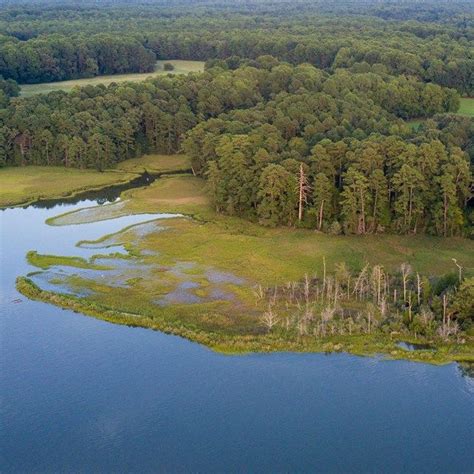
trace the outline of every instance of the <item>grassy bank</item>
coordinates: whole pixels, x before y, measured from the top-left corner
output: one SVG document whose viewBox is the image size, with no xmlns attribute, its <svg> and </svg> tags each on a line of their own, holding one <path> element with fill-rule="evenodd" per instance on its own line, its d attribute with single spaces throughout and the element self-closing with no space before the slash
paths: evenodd
<svg viewBox="0 0 474 474">
<path fill-rule="evenodd" d="M 151 154 L 149 155 L 145 155 L 139 158 L 127 160 L 118 164 L 116 169 L 122 171 L 126 172 L 141 173 L 145 171 L 152 173 L 168 173 L 190 171 L 191 168 L 190 161 L 186 155 L 161 155 Z"/>
<path fill-rule="evenodd" d="M 40 200 L 52 199 L 72 196 L 87 191 L 100 189 L 109 186 L 127 183 L 138 176 L 134 173 L 107 171 L 101 173 L 91 170 L 68 169 L 61 167 L 50 167 L 29 166 L 25 167 L 0 168 L 0 207 L 6 207 L 26 204 Z"/>
<path fill-rule="evenodd" d="M 146 170 L 151 173 L 168 173 L 177 172 L 189 169 L 189 160 L 183 155 L 158 155 L 154 154 L 128 160 L 119 164 L 116 168 L 102 172 L 88 169 L 82 170 L 73 168 L 32 166 L 0 168 L 0 208 L 31 203 L 39 200 L 58 199 L 72 196 L 89 191 L 97 190 L 110 186 L 128 183 Z"/>
<path fill-rule="evenodd" d="M 470 362 L 474 361 L 473 346 L 464 344 L 439 344 L 435 350 L 417 351 L 406 351 L 397 346 L 397 340 L 388 336 L 374 335 L 335 336 L 323 338 L 303 337 L 296 339 L 290 339 L 283 333 L 275 333 L 269 334 L 262 331 L 258 334 L 227 334 L 221 331 L 202 330 L 184 321 L 175 322 L 166 317 L 148 317 L 141 314 L 120 310 L 72 296 L 67 296 L 41 290 L 30 279 L 21 277 L 17 281 L 17 289 L 29 298 L 54 304 L 60 307 L 82 313 L 108 322 L 136 327 L 142 327 L 180 336 L 204 345 L 218 352 L 228 354 L 240 354 L 252 352 L 279 352 L 283 351 L 302 352 L 347 352 L 358 355 L 368 356 L 381 355 L 393 359 L 402 359 L 435 364 L 441 364 L 457 361 Z"/>
<path fill-rule="evenodd" d="M 114 75 L 106 75 L 80 79 L 46 83 L 34 84 L 27 84 L 21 85 L 21 97 L 29 97 L 38 94 L 42 94 L 60 90 L 65 91 L 69 91 L 76 87 L 83 87 L 89 85 L 95 86 L 100 84 L 107 85 L 114 83 L 119 83 L 128 81 L 139 82 L 149 78 L 167 74 L 186 74 L 192 72 L 200 72 L 204 70 L 204 62 L 198 61 L 176 60 L 171 60 L 161 61 L 161 60 L 156 63 L 155 71 L 147 73 L 137 73 Z M 171 63 L 175 68 L 171 71 L 164 71 L 164 63 Z"/>
</svg>

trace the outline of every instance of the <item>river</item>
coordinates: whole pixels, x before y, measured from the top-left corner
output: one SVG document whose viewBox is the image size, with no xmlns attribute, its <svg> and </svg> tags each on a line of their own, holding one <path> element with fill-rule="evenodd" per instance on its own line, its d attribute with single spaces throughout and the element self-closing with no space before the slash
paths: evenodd
<svg viewBox="0 0 474 474">
<path fill-rule="evenodd" d="M 88 256 L 95 250 L 73 247 L 79 239 L 91 240 L 142 220 L 149 220 L 151 216 L 133 216 L 89 224 L 59 227 L 45 225 L 45 220 L 60 213 L 97 204 L 90 200 L 77 203 L 49 204 L 49 208 L 32 206 L 0 211 L 1 241 L 1 349 L 1 472 L 316 472 L 474 472 L 474 380 L 464 375 L 456 363 L 440 367 L 418 363 L 358 357 L 345 354 L 256 354 L 241 356 L 223 356 L 187 340 L 150 330 L 114 325 L 39 302 L 30 301 L 15 291 L 15 278 L 33 270 L 24 259 L 29 249 L 43 253 Z"/>
</svg>

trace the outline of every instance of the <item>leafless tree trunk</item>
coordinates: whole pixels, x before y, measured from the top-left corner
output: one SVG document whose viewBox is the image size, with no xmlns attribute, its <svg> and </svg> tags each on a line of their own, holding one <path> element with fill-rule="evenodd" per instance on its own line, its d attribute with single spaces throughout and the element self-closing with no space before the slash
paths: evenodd
<svg viewBox="0 0 474 474">
<path fill-rule="evenodd" d="M 457 259 L 453 258 L 452 259 L 452 260 L 457 267 L 458 269 L 458 273 L 459 283 L 463 282 L 462 281 L 462 272 L 463 268 L 459 263 L 458 265 Z"/>
<path fill-rule="evenodd" d="M 408 293 L 408 307 L 409 321 L 412 322 L 412 293 L 410 290 Z"/>
<path fill-rule="evenodd" d="M 325 200 L 323 199 L 322 198 L 319 211 L 318 230 L 320 231 L 322 228 L 324 212 L 324 206 Z"/>
<path fill-rule="evenodd" d="M 299 173 L 299 201 L 298 216 L 298 220 L 301 221 L 303 217 L 304 204 L 307 204 L 308 195 L 310 188 L 307 177 L 305 175 L 303 163 L 301 163 Z"/>
<path fill-rule="evenodd" d="M 274 313 L 271 305 L 269 303 L 268 308 L 268 310 L 264 312 L 261 318 L 261 322 L 267 329 L 269 333 L 278 322 L 278 319 L 276 313 Z"/>
<path fill-rule="evenodd" d="M 324 256 L 323 259 L 323 290 L 322 288 L 323 297 L 324 299 L 324 295 L 326 287 L 326 260 Z"/>
<path fill-rule="evenodd" d="M 401 269 L 403 286 L 403 294 L 404 302 L 408 301 L 407 300 L 407 285 L 409 277 L 411 273 L 411 267 L 408 263 L 403 263 L 400 268 Z"/>
<path fill-rule="evenodd" d="M 420 276 L 418 272 L 417 271 L 416 277 L 417 275 L 417 300 L 419 306 L 421 303 L 421 292 L 422 284 Z"/>
</svg>

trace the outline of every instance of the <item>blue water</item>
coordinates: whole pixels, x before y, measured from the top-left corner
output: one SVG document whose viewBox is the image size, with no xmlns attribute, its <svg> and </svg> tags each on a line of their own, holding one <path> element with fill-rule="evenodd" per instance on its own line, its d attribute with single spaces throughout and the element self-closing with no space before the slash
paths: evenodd
<svg viewBox="0 0 474 474">
<path fill-rule="evenodd" d="M 29 301 L 15 291 L 14 278 L 32 270 L 24 260 L 27 251 L 88 256 L 95 250 L 74 248 L 74 243 L 81 239 L 94 239 L 141 220 L 135 217 L 67 227 L 50 227 L 43 223 L 47 217 L 95 203 L 87 202 L 48 209 L 12 209 L 0 212 L 1 238 L 1 363 L 1 472 L 14 472 L 374 472 L 474 472 L 474 383 L 453 364 L 441 367 L 409 362 L 356 357 L 348 355 L 290 354 L 223 356 L 183 339 L 148 330 L 114 325 L 42 303 Z"/>
</svg>

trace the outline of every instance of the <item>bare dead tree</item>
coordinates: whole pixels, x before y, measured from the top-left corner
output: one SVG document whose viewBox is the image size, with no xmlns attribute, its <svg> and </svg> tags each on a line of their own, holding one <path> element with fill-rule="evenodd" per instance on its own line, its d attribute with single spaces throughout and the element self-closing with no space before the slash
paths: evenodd
<svg viewBox="0 0 474 474">
<path fill-rule="evenodd" d="M 326 327 L 329 321 L 331 321 L 333 317 L 336 309 L 330 306 L 326 306 L 322 311 L 321 313 L 322 333 L 324 336 L 326 333 Z"/>
<path fill-rule="evenodd" d="M 298 216 L 298 220 L 301 221 L 303 217 L 304 206 L 308 203 L 308 195 L 310 190 L 310 186 L 306 175 L 304 171 L 304 166 L 302 162 L 300 165 L 298 185 L 299 191 L 299 197 Z"/>
<path fill-rule="evenodd" d="M 416 273 L 417 281 L 417 300 L 419 306 L 421 303 L 421 294 L 422 284 L 420 276 L 418 272 Z"/>
<path fill-rule="evenodd" d="M 384 279 L 384 271 L 382 265 L 375 265 L 372 269 L 371 278 L 373 293 L 374 298 L 377 304 L 379 304 L 381 297 L 382 288 L 382 284 Z"/>
<path fill-rule="evenodd" d="M 452 260 L 457 267 L 458 269 L 458 275 L 459 283 L 463 282 L 462 281 L 462 272 L 463 268 L 459 263 L 458 265 L 457 259 L 453 258 L 452 259 Z"/>
<path fill-rule="evenodd" d="M 387 303 L 385 297 L 382 297 L 379 304 L 379 310 L 382 317 L 383 319 L 386 315 L 387 311 Z"/>
<path fill-rule="evenodd" d="M 412 270 L 411 267 L 408 263 L 402 263 L 400 267 L 401 273 L 402 273 L 403 293 L 404 302 L 408 301 L 407 300 L 407 286 L 409 278 L 410 275 Z"/>
<path fill-rule="evenodd" d="M 412 293 L 410 290 L 408 293 L 408 311 L 409 321 L 412 322 Z"/>
<path fill-rule="evenodd" d="M 271 301 L 271 304 L 274 305 L 276 304 L 278 289 L 276 285 L 274 288 L 274 289 Z"/>
<path fill-rule="evenodd" d="M 271 305 L 269 303 L 267 311 L 265 311 L 261 317 L 261 322 L 267 329 L 269 333 L 278 322 L 278 318 L 276 314 L 273 310 Z"/>
<path fill-rule="evenodd" d="M 359 299 L 362 299 L 364 293 L 366 288 L 366 284 L 367 274 L 369 266 L 368 262 L 362 269 L 359 274 L 356 280 L 353 291 L 354 294 L 359 294 Z"/>
</svg>

